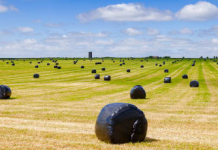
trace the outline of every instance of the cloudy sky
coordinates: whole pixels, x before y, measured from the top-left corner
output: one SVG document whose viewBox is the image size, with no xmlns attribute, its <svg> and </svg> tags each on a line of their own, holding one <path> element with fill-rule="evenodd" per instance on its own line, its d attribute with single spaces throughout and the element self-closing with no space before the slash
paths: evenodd
<svg viewBox="0 0 218 150">
<path fill-rule="evenodd" d="M 90 50 L 95 57 L 113 56 L 118 57 L 144 57 L 152 55 L 159 56 L 183 57 L 218 56 L 218 0 L 199 1 L 195 0 L 136 0 L 48 0 L 0 0 L 0 57 L 87 57 Z"/>
</svg>

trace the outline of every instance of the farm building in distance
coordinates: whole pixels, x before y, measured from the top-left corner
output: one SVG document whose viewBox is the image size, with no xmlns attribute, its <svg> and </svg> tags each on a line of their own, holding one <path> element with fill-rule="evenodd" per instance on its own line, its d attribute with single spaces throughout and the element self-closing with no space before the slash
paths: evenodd
<svg viewBox="0 0 218 150">
<path fill-rule="evenodd" d="M 88 55 L 89 58 L 92 58 L 92 52 L 89 52 Z"/>
</svg>

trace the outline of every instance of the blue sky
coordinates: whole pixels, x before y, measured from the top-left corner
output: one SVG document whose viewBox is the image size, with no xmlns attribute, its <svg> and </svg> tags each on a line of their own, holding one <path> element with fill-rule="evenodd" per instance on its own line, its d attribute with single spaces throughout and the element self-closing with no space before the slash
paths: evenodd
<svg viewBox="0 0 218 150">
<path fill-rule="evenodd" d="M 155 0 L 151 1 L 133 0 L 113 0 L 107 1 L 97 0 L 93 1 L 83 0 L 7 0 L 0 0 L 0 57 L 87 57 L 89 51 L 92 51 L 94 56 L 99 57 L 109 56 L 122 57 L 144 57 L 152 55 L 178 57 L 194 57 L 207 56 L 212 57 L 218 55 L 218 0 L 203 1 L 191 0 Z"/>
</svg>

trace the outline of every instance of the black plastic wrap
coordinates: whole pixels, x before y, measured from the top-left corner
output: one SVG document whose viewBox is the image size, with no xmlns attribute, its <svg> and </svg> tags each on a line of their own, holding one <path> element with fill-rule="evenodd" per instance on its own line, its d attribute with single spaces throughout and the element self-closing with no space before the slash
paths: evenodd
<svg viewBox="0 0 218 150">
<path fill-rule="evenodd" d="M 35 68 L 38 68 L 38 65 L 36 65 Z"/>
<path fill-rule="evenodd" d="M 100 75 L 98 74 L 96 74 L 95 77 L 95 79 L 100 79 Z"/>
<path fill-rule="evenodd" d="M 142 86 L 141 85 L 137 85 L 133 87 L 130 92 L 130 98 L 133 99 L 145 99 L 146 97 L 146 93 Z"/>
<path fill-rule="evenodd" d="M 103 68 L 102 67 L 102 71 L 105 71 L 107 69 Z"/>
<path fill-rule="evenodd" d="M 130 72 L 132 70 L 128 69 L 127 68 L 127 72 Z"/>
<path fill-rule="evenodd" d="M 38 74 L 34 74 L 33 77 L 35 78 L 39 78 L 41 76 Z"/>
<path fill-rule="evenodd" d="M 56 67 L 59 69 L 61 69 L 61 66 Z"/>
<path fill-rule="evenodd" d="M 139 67 L 144 68 L 144 66 L 142 65 Z"/>
<path fill-rule="evenodd" d="M 144 141 L 145 138 L 147 133 L 147 128 L 148 124 L 144 114 L 142 111 L 135 106 L 131 104 L 125 103 L 113 103 L 107 105 L 103 108 L 98 116 L 95 127 L 95 132 L 98 139 L 102 141 L 108 142 L 114 144 L 120 144 L 130 142 L 139 142 Z"/>
<path fill-rule="evenodd" d="M 181 77 L 184 79 L 188 79 L 188 76 L 189 75 L 185 74 Z"/>
<path fill-rule="evenodd" d="M 8 86 L 4 85 L 0 85 L 0 99 L 9 99 L 12 93 L 10 88 Z"/>
<path fill-rule="evenodd" d="M 105 75 L 104 77 L 104 81 L 110 81 L 111 80 L 111 76 L 109 75 Z"/>
<path fill-rule="evenodd" d="M 57 68 L 59 66 L 54 66 L 54 68 Z"/>
<path fill-rule="evenodd" d="M 167 69 L 165 69 L 164 72 L 167 73 L 170 71 Z"/>
<path fill-rule="evenodd" d="M 195 80 L 192 80 L 190 83 L 190 87 L 199 87 L 199 82 Z"/>
<path fill-rule="evenodd" d="M 49 64 L 51 63 L 47 63 L 47 66 L 51 65 Z"/>
<path fill-rule="evenodd" d="M 81 68 L 84 68 L 84 66 L 81 66 Z"/>
<path fill-rule="evenodd" d="M 94 68 L 92 71 L 92 73 L 96 73 L 97 72 Z"/>
<path fill-rule="evenodd" d="M 171 77 L 165 77 L 164 79 L 164 83 L 171 83 Z"/>
</svg>

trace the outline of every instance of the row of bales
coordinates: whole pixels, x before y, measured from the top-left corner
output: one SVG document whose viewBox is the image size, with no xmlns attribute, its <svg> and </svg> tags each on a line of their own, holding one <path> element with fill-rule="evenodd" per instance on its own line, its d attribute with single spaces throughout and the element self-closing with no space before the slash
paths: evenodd
<svg viewBox="0 0 218 150">
<path fill-rule="evenodd" d="M 148 122 L 142 110 L 141 110 L 132 104 L 126 103 L 112 103 L 103 107 L 100 112 L 97 118 L 95 126 L 95 133 L 98 139 L 102 141 L 107 142 L 114 144 L 118 144 L 130 142 L 139 142 L 144 141 L 147 133 L 148 127 Z M 146 92 L 141 85 L 135 85 L 130 91 L 130 99 L 146 99 Z M 0 87 L 1 92 L 0 99 L 9 99 L 12 93 L 11 90 L 8 86 L 2 85 Z M 199 87 L 199 82 L 193 79 L 190 83 L 190 87 Z M 54 68 L 62 69 L 59 65 L 58 60 L 50 59 L 54 64 Z M 100 75 L 98 74 L 96 69 L 94 69 L 90 72 L 96 75 L 93 77 L 96 79 L 100 79 Z M 164 83 L 171 83 L 171 77 L 164 77 Z M 104 78 L 105 81 L 111 81 L 111 75 L 105 75 Z M 188 74 L 182 75 L 182 79 L 188 79 Z M 38 78 L 41 76 L 37 73 L 33 75 L 34 78 Z M 73 64 L 78 64 L 79 59 L 73 60 Z M 102 58 L 102 62 L 96 62 L 95 65 L 101 65 L 104 61 Z M 125 61 L 120 58 L 120 62 L 123 64 L 119 66 L 125 65 Z M 171 63 L 173 64 L 183 60 L 176 60 Z M 166 69 L 162 72 L 169 73 L 169 69 Z M 125 72 L 129 73 L 132 71 L 128 68 Z M 164 61 L 159 66 L 165 65 L 167 63 Z M 195 66 L 196 61 L 193 61 L 192 66 Z M 106 71 L 106 68 L 102 68 L 101 71 Z M 134 58 L 129 58 L 126 60 L 134 60 Z M 43 63 L 43 59 L 42 61 L 37 63 L 39 64 Z M 141 65 L 140 68 L 144 68 L 144 65 Z M 50 66 L 50 63 L 47 63 L 47 66 Z M 158 63 L 155 63 L 155 66 L 158 66 Z M 111 59 L 114 64 L 115 60 Z M 84 64 L 81 69 L 85 68 Z M 37 64 L 34 68 L 38 68 Z M 144 60 L 139 61 L 143 62 Z M 14 61 L 10 63 L 14 63 Z M 32 64 L 32 62 L 29 63 Z"/>
</svg>

